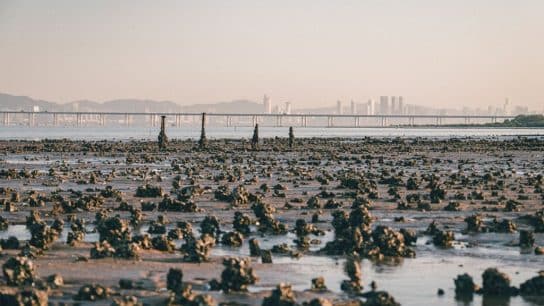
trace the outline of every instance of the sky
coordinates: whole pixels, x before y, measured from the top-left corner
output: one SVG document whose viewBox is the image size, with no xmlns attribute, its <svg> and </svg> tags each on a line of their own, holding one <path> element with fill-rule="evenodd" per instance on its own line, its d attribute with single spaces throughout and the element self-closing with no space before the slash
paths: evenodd
<svg viewBox="0 0 544 306">
<path fill-rule="evenodd" d="M 267 93 L 274 103 L 292 102 L 295 108 L 335 105 L 336 100 L 363 102 L 383 96 L 404 96 L 406 103 L 440 107 L 474 107 L 501 106 L 508 97 L 513 105 L 524 105 L 540 110 L 544 108 L 544 0 L 369 0 L 347 1 L 294 0 L 254 1 L 237 0 L 221 1 L 176 1 L 50 0 L 46 1 L 0 0 L 0 92 L 34 97 L 63 103 L 83 99 L 101 101 L 123 98 L 169 100 L 182 104 L 209 103 L 239 99 L 259 100 Z"/>
</svg>

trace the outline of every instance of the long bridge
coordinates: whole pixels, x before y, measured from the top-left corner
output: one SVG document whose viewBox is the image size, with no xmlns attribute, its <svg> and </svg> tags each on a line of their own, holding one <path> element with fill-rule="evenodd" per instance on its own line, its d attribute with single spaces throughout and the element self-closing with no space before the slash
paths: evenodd
<svg viewBox="0 0 544 306">
<path fill-rule="evenodd" d="M 253 126 L 258 123 L 265 126 L 332 127 L 399 126 L 432 125 L 437 126 L 449 124 L 495 123 L 514 118 L 516 116 L 494 115 L 438 115 L 396 114 L 383 115 L 379 114 L 372 115 L 356 114 L 273 114 L 251 113 L 205 113 L 207 118 L 214 119 L 213 124 L 230 127 Z M 166 116 L 168 124 L 175 127 L 194 124 L 200 121 L 203 113 L 197 113 L 137 112 L 108 112 L 42 111 L 38 112 L 26 111 L 0 111 L 0 117 L 4 126 L 16 125 L 21 126 L 74 126 L 78 127 L 94 125 L 103 126 L 114 124 L 127 126 L 138 125 L 159 126 L 160 116 Z"/>
</svg>

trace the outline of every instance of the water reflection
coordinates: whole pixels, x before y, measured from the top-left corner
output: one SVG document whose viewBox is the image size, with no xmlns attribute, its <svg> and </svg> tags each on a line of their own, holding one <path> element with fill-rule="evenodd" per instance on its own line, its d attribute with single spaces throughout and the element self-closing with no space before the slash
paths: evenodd
<svg viewBox="0 0 544 306">
<path fill-rule="evenodd" d="M 482 300 L 482 306 L 510 306 L 510 297 L 508 296 L 493 296 L 483 295 Z"/>
</svg>

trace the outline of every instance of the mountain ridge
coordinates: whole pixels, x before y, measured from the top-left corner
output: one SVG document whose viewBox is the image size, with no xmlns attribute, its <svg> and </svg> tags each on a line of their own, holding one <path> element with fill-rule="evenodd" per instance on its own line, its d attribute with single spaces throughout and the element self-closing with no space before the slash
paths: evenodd
<svg viewBox="0 0 544 306">
<path fill-rule="evenodd" d="M 89 111 L 112 112 L 226 112 L 247 113 L 264 112 L 263 105 L 254 101 L 242 99 L 203 104 L 181 105 L 174 102 L 165 100 L 159 101 L 148 99 L 132 99 L 128 98 L 111 100 L 100 102 L 89 100 L 79 100 L 61 104 L 55 102 L 32 98 L 27 96 L 13 95 L 4 93 L 0 93 L 0 110 L 9 111 L 32 111 L 36 105 L 40 111 Z"/>
</svg>

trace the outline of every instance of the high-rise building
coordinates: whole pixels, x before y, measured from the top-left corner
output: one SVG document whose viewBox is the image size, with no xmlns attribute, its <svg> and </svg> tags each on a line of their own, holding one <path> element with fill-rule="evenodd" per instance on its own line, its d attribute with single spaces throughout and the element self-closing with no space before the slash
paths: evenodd
<svg viewBox="0 0 544 306">
<path fill-rule="evenodd" d="M 336 114 L 341 115 L 342 113 L 342 103 L 339 99 L 337 102 L 336 110 Z"/>
<path fill-rule="evenodd" d="M 373 101 L 372 100 L 368 100 L 368 102 L 356 104 L 356 114 L 363 115 L 372 115 L 373 103 Z"/>
<path fill-rule="evenodd" d="M 386 115 L 390 113 L 389 102 L 389 97 L 387 96 L 381 96 L 380 99 L 378 111 L 378 114 L 382 115 Z"/>
<path fill-rule="evenodd" d="M 403 96 L 399 96 L 398 99 L 398 114 L 403 115 L 405 114 L 405 109 Z"/>
<path fill-rule="evenodd" d="M 291 102 L 290 101 L 286 101 L 288 102 L 285 102 L 285 106 L 284 113 L 287 114 L 291 114 L 292 108 Z"/>
<path fill-rule="evenodd" d="M 374 115 L 375 113 L 375 106 L 374 108 L 375 104 L 374 101 L 371 99 L 369 99 L 367 103 L 368 103 L 367 113 L 368 111 L 367 115 Z"/>
<path fill-rule="evenodd" d="M 390 114 L 396 114 L 398 113 L 397 104 L 397 98 L 396 96 L 392 96 L 391 99 L 391 103 Z"/>
<path fill-rule="evenodd" d="M 355 102 L 352 99 L 351 101 L 351 106 L 350 111 L 351 109 L 351 114 L 356 114 L 357 112 L 357 110 Z"/>
<path fill-rule="evenodd" d="M 272 111 L 271 99 L 265 94 L 263 98 L 263 105 L 264 111 L 266 114 L 270 114 Z"/>
</svg>

